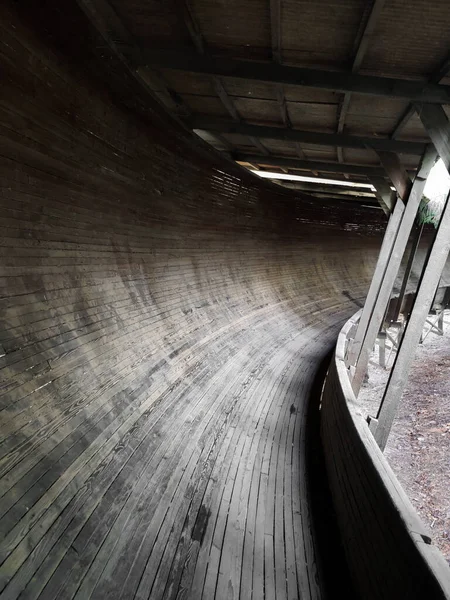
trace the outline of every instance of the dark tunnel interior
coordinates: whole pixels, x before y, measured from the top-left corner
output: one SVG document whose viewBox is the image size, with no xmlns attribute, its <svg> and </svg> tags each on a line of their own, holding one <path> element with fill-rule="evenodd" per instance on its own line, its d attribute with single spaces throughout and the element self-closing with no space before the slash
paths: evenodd
<svg viewBox="0 0 450 600">
<path fill-rule="evenodd" d="M 6 599 L 171 598 L 264 599 L 337 598 L 337 589 L 353 597 L 326 482 L 319 437 L 318 406 L 322 383 L 341 326 L 364 303 L 387 219 L 381 211 L 332 200 L 322 201 L 265 183 L 214 152 L 149 100 L 133 78 L 103 43 L 76 3 L 6 1 L 0 7 L 1 264 L 0 417 L 0 598 Z"/>
</svg>

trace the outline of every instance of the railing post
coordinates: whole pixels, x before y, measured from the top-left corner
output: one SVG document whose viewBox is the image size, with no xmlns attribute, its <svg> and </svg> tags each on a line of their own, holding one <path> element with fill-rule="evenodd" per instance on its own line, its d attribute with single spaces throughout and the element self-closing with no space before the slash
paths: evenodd
<svg viewBox="0 0 450 600">
<path fill-rule="evenodd" d="M 387 265 L 389 261 L 404 209 L 404 203 L 399 199 L 396 204 L 388 222 L 372 280 L 369 289 L 368 293 L 353 341 L 349 345 L 346 361 L 348 365 L 354 365 L 359 355 L 369 321 L 372 315 L 377 298 L 379 288 L 383 280 Z"/>
<path fill-rule="evenodd" d="M 413 307 L 402 338 L 377 417 L 378 422 L 375 433 L 375 438 L 380 448 L 384 450 L 398 407 L 407 379 L 417 346 L 420 340 L 423 328 L 432 304 L 436 288 L 447 259 L 450 247 L 450 209 L 449 194 L 435 237 L 423 269 Z"/>
<path fill-rule="evenodd" d="M 408 241 L 422 196 L 426 180 L 437 156 L 435 148 L 430 144 L 424 154 L 408 198 L 393 246 L 389 261 L 385 269 L 375 302 L 357 358 L 352 386 L 356 396 L 358 394 L 367 369 L 370 353 L 373 349 L 378 332 L 381 326 L 386 309 L 388 305 L 393 287 Z"/>
</svg>

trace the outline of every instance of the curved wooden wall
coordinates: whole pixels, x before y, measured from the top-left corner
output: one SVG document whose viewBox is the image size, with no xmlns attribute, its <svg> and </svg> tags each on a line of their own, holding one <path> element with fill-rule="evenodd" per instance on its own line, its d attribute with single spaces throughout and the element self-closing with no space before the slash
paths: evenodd
<svg viewBox="0 0 450 600">
<path fill-rule="evenodd" d="M 379 242 L 377 211 L 350 209 L 286 194 L 217 159 L 150 106 L 126 107 L 123 92 L 129 83 L 111 68 L 112 88 L 96 82 L 108 70 L 94 52 L 88 52 L 89 28 L 70 3 L 57 9 L 52 1 L 26 9 L 41 11 L 32 24 L 5 1 L 0 8 L 0 66 L 2 77 L 0 109 L 0 249 L 1 365 L 0 410 L 0 587 L 2 600 L 17 598 L 288 598 L 318 598 L 321 594 L 305 477 L 304 430 L 308 395 L 318 361 L 328 352 L 342 324 L 364 297 Z"/>
<path fill-rule="evenodd" d="M 443 556 L 433 544 L 430 535 L 422 523 L 372 435 L 360 411 L 352 390 L 344 360 L 347 336 L 360 315 L 356 315 L 348 321 L 339 335 L 336 352 L 327 375 L 322 397 L 321 421 L 322 437 L 330 486 L 351 574 L 356 582 L 359 597 L 369 600 L 400 598 L 417 599 L 450 599 L 450 570 Z"/>
</svg>

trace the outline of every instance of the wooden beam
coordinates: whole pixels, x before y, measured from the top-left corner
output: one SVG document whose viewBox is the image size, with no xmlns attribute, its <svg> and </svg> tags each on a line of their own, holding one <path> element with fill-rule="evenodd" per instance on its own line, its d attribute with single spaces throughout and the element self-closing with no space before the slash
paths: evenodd
<svg viewBox="0 0 450 600">
<path fill-rule="evenodd" d="M 175 0 L 175 4 L 180 18 L 184 24 L 196 49 L 199 54 L 206 54 L 206 49 L 204 39 L 199 27 L 193 16 L 191 9 L 186 0 Z"/>
<path fill-rule="evenodd" d="M 207 47 L 200 29 L 189 6 L 187 0 L 175 0 L 178 13 L 185 27 L 191 38 L 191 40 L 197 51 L 197 55 L 210 60 L 210 56 Z M 213 86 L 218 96 L 224 107 L 228 112 L 235 122 L 241 122 L 241 119 L 232 99 L 228 94 L 220 77 L 213 76 Z M 249 137 L 250 143 L 254 145 L 263 155 L 269 155 L 268 151 L 260 141 L 253 137 Z"/>
<path fill-rule="evenodd" d="M 276 180 L 275 178 L 276 183 L 283 186 L 310 192 L 324 193 L 331 195 L 339 195 L 356 196 L 375 200 L 375 193 L 369 188 L 337 186 L 332 184 L 326 184 L 311 182 L 294 181 L 284 180 Z"/>
<path fill-rule="evenodd" d="M 225 57 L 212 57 L 199 55 L 184 51 L 156 50 L 145 50 L 145 58 L 147 64 L 157 68 L 164 68 L 199 73 L 204 73 L 224 77 L 229 77 L 330 90 L 344 93 L 349 92 L 360 94 L 396 98 L 402 98 L 410 101 L 443 104 L 450 103 L 450 86 L 445 85 L 429 84 L 425 82 L 322 70 L 283 65 L 276 63 L 267 63 L 252 61 L 237 60 Z"/>
<path fill-rule="evenodd" d="M 412 184 L 411 180 L 406 170 L 401 163 L 396 153 L 384 151 L 378 151 L 377 153 L 381 162 L 400 197 L 405 203 L 410 193 Z"/>
<path fill-rule="evenodd" d="M 379 201 L 380 205 L 383 209 L 386 214 L 389 215 L 393 212 L 395 204 L 395 192 L 392 191 L 389 184 L 386 180 L 381 177 L 374 176 L 369 178 L 376 191 L 376 195 Z"/>
<path fill-rule="evenodd" d="M 427 145 L 419 142 L 406 142 L 375 137 L 361 137 L 342 134 L 329 134 L 320 132 L 304 131 L 282 128 L 238 123 L 224 119 L 197 115 L 186 122 L 191 128 L 202 129 L 231 134 L 235 133 L 265 139 L 272 139 L 296 142 L 302 142 L 314 145 L 337 146 L 361 149 L 386 150 L 394 152 L 421 155 Z"/>
<path fill-rule="evenodd" d="M 378 297 L 380 287 L 383 281 L 397 235 L 399 227 L 404 211 L 404 206 L 402 202 L 398 201 L 389 219 L 377 261 L 375 269 L 357 328 L 355 335 L 348 347 L 346 359 L 347 366 L 354 366 L 358 359 L 368 326 L 372 317 L 374 308 Z"/>
<path fill-rule="evenodd" d="M 272 57 L 273 61 L 277 63 L 281 63 L 281 0 L 270 0 L 270 11 L 271 31 L 271 35 Z"/>
<path fill-rule="evenodd" d="M 330 162 L 313 161 L 302 159 L 276 156 L 272 155 L 268 158 L 256 155 L 240 153 L 235 153 L 234 157 L 236 161 L 257 163 L 262 165 L 278 167 L 286 167 L 299 170 L 316 172 L 320 171 L 326 173 L 342 173 L 367 177 L 372 176 L 385 177 L 386 173 L 382 167 Z"/>
<path fill-rule="evenodd" d="M 415 113 L 414 105 L 408 105 L 408 106 L 396 125 L 393 132 L 390 137 L 394 140 L 401 132 Z"/>
<path fill-rule="evenodd" d="M 447 169 L 450 173 L 450 125 L 449 120 L 442 106 L 430 106 L 423 104 L 415 104 L 415 109 L 418 113 L 421 120 L 429 136 L 437 150 Z"/>
<path fill-rule="evenodd" d="M 358 72 L 368 48 L 371 38 L 374 32 L 380 16 L 387 0 L 374 0 L 371 10 L 364 27 L 352 65 L 352 72 Z"/>
<path fill-rule="evenodd" d="M 427 82 L 437 84 L 450 72 L 450 53 L 429 78 Z M 394 129 L 391 135 L 391 139 L 395 139 L 401 132 L 415 113 L 414 105 L 409 105 L 399 120 Z"/>
<path fill-rule="evenodd" d="M 394 284 L 409 238 L 423 193 L 427 177 L 436 160 L 437 153 L 433 145 L 429 145 L 424 154 L 413 184 L 395 239 L 387 266 L 377 292 L 375 301 L 370 308 L 370 317 L 366 329 L 360 337 L 357 345 L 354 341 L 354 354 L 357 358 L 352 383 L 353 390 L 357 396 L 367 369 L 368 361 L 387 308 Z"/>
<path fill-rule="evenodd" d="M 145 61 L 140 49 L 136 43 L 134 38 L 122 22 L 115 10 L 107 0 L 77 0 L 77 3 L 110 50 L 124 66 L 130 75 L 135 79 L 145 92 L 174 115 L 185 117 L 190 115 L 191 111 L 176 92 L 171 89 L 169 85 L 160 74 L 144 67 Z"/>
<path fill-rule="evenodd" d="M 271 33 L 272 60 L 276 63 L 281 63 L 282 57 L 281 24 L 281 0 L 270 0 L 270 11 Z M 289 128 L 292 126 L 289 116 L 284 90 L 282 85 L 277 85 L 276 89 L 277 99 L 280 111 L 282 121 L 285 127 Z"/>
<path fill-rule="evenodd" d="M 420 340 L 424 325 L 431 307 L 438 284 L 449 253 L 450 225 L 450 207 L 449 196 L 447 201 L 438 226 L 436 234 L 422 272 L 412 310 L 404 331 L 377 416 L 378 421 L 374 437 L 380 448 L 384 450 L 406 384 L 417 346 Z"/>
<path fill-rule="evenodd" d="M 357 49 L 353 61 L 351 70 L 352 74 L 358 72 L 368 47 L 380 15 L 385 4 L 386 0 L 374 0 L 370 13 L 366 21 L 359 41 L 357 45 Z M 337 133 L 342 133 L 344 129 L 345 121 L 350 103 L 351 97 L 351 93 L 347 92 L 345 95 L 340 105 L 337 130 Z M 343 156 L 342 149 L 338 147 L 338 160 L 343 163 Z"/>
<path fill-rule="evenodd" d="M 277 95 L 277 99 L 280 110 L 281 117 L 284 127 L 291 128 L 292 126 L 289 116 L 283 86 L 279 85 L 276 91 Z"/>
<path fill-rule="evenodd" d="M 410 249 L 407 263 L 403 277 L 402 283 L 398 297 L 396 301 L 392 321 L 397 322 L 400 314 L 410 275 L 420 241 L 424 226 L 423 222 L 420 226 L 416 224 L 413 232 L 411 236 L 411 247 Z"/>
</svg>

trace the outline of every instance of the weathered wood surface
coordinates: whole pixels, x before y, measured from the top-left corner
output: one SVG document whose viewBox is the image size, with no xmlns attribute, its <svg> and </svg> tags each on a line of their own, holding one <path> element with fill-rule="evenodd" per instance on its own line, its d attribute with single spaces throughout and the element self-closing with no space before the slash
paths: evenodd
<svg viewBox="0 0 450 600">
<path fill-rule="evenodd" d="M 0 308 L 1 312 L 0 403 L 0 593 L 2 600 L 45 598 L 218 598 L 317 598 L 321 596 L 305 474 L 305 410 L 317 363 L 331 347 L 340 326 L 364 296 L 379 242 L 362 223 L 378 211 L 351 210 L 279 192 L 230 165 L 230 172 L 158 118 L 154 108 L 145 121 L 117 103 L 117 95 L 94 81 L 102 66 L 87 50 L 90 37 L 75 29 L 85 18 L 67 5 L 52 23 L 42 7 L 42 21 L 52 32 L 51 42 L 4 3 L 0 8 L 0 62 L 2 78 L 0 105 Z M 76 48 L 68 61 L 67 48 Z"/>
<path fill-rule="evenodd" d="M 348 334 L 355 326 L 355 319 L 351 318 L 340 333 L 334 356 L 327 375 L 323 391 L 321 429 L 329 481 L 348 564 L 356 585 L 358 597 L 373 600 L 397 598 L 443 600 L 450 599 L 450 572 L 446 561 L 431 539 L 431 534 L 421 521 L 377 444 L 362 414 L 354 395 L 344 359 Z"/>
</svg>

